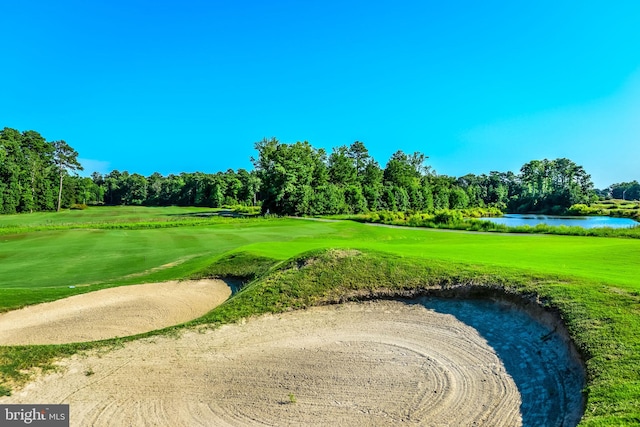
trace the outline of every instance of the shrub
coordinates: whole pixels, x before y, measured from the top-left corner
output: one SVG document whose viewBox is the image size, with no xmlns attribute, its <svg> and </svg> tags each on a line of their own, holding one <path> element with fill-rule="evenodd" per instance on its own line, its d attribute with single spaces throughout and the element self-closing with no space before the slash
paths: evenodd
<svg viewBox="0 0 640 427">
<path fill-rule="evenodd" d="M 379 212 L 373 212 L 369 214 L 368 213 L 369 220 L 372 222 L 380 222 L 380 217 L 378 213 Z"/>
<path fill-rule="evenodd" d="M 460 210 L 464 218 L 471 218 L 494 217 L 498 217 L 503 215 L 503 212 L 499 208 L 495 207 L 481 208 L 483 207 L 476 207 L 472 208 L 468 208 Z"/>
<path fill-rule="evenodd" d="M 461 212 L 456 210 L 451 210 L 445 209 L 447 210 L 443 210 L 437 211 L 434 217 L 434 222 L 437 224 L 449 224 L 447 225 L 457 224 L 463 222 L 463 216 Z"/>
<path fill-rule="evenodd" d="M 567 211 L 568 215 L 585 216 L 592 214 L 594 210 L 597 211 L 597 209 L 591 208 L 584 204 L 573 204 Z"/>
</svg>

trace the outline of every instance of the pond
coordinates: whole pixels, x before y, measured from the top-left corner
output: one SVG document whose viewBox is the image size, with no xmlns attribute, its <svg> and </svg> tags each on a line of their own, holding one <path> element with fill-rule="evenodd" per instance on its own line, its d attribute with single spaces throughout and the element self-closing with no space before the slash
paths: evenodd
<svg viewBox="0 0 640 427">
<path fill-rule="evenodd" d="M 504 225 L 511 227 L 523 226 L 528 225 L 533 227 L 539 224 L 546 224 L 550 226 L 578 226 L 584 228 L 600 228 L 604 227 L 615 228 L 628 228 L 640 225 L 638 222 L 628 218 L 621 218 L 602 216 L 558 216 L 530 214 L 507 214 L 501 217 L 481 218 L 481 219 Z"/>
</svg>

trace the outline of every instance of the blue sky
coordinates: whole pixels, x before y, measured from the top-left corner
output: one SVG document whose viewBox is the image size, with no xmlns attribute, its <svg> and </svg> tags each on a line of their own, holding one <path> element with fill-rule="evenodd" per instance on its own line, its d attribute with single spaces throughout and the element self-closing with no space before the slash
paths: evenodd
<svg viewBox="0 0 640 427">
<path fill-rule="evenodd" d="M 457 176 L 510 170 L 517 172 L 522 164 L 534 159 L 567 157 L 586 168 L 597 187 L 640 178 L 640 2 L 636 1 L 481 1 L 214 1 L 39 1 L 3 2 L 0 44 L 3 60 L 0 69 L 0 127 L 39 131 L 48 141 L 63 139 L 78 151 L 86 172 L 118 169 L 145 175 L 250 168 L 254 142 L 273 135 L 283 142 L 305 141 L 328 150 L 360 139 L 383 167 L 395 149 L 428 154 L 428 162 L 438 173 Z"/>
</svg>

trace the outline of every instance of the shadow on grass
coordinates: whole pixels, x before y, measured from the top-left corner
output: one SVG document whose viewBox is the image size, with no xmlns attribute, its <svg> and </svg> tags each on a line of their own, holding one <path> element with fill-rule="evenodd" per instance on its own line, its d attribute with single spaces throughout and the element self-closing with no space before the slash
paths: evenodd
<svg viewBox="0 0 640 427">
<path fill-rule="evenodd" d="M 230 209 L 215 209 L 217 210 L 208 211 L 185 213 L 180 213 L 166 214 L 166 216 L 173 217 L 201 218 L 221 217 L 236 218 L 250 217 L 255 215 L 242 214 Z"/>
</svg>

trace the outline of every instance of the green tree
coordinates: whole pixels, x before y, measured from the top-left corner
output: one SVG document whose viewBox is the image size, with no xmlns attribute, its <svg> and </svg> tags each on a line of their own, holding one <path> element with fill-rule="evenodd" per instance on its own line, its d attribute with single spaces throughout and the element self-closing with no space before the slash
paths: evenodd
<svg viewBox="0 0 640 427">
<path fill-rule="evenodd" d="M 391 157 L 384 170 L 384 178 L 385 182 L 405 189 L 419 184 L 419 181 L 425 168 L 424 163 L 427 157 L 423 154 L 416 152 L 412 155 L 408 155 L 399 149 Z"/>
<path fill-rule="evenodd" d="M 319 170 L 325 168 L 326 153 L 322 149 L 316 150 L 307 142 L 297 142 L 293 144 L 284 144 L 273 138 L 269 140 L 265 138 L 254 145 L 258 153 L 258 158 L 251 159 L 262 183 L 261 193 L 263 197 L 262 211 L 266 212 L 289 215 L 298 215 L 310 213 L 312 205 L 314 190 L 321 185 L 320 181 L 327 173 Z"/>
<path fill-rule="evenodd" d="M 627 200 L 640 200 L 640 183 L 636 180 L 632 181 L 613 184 L 607 189 L 613 198 Z"/>
<path fill-rule="evenodd" d="M 462 188 L 455 186 L 450 190 L 449 197 L 449 202 L 450 208 L 455 209 L 463 209 L 469 207 L 469 198 L 466 192 Z"/>
<path fill-rule="evenodd" d="M 58 171 L 60 180 L 58 198 L 57 211 L 60 211 L 61 203 L 63 180 L 64 176 L 68 174 L 69 171 L 83 170 L 83 168 L 77 160 L 78 153 L 64 141 L 61 140 L 53 142 L 53 159 Z"/>
<path fill-rule="evenodd" d="M 363 194 L 362 187 L 359 185 L 351 185 L 344 188 L 344 198 L 347 210 L 351 213 L 361 213 L 367 211 L 367 201 Z"/>
<path fill-rule="evenodd" d="M 222 176 L 225 182 L 226 189 L 225 194 L 225 204 L 231 205 L 238 204 L 243 186 L 242 182 L 239 178 L 235 171 L 228 169 Z"/>
<path fill-rule="evenodd" d="M 151 206 L 157 206 L 161 204 L 162 198 L 162 191 L 163 183 L 165 179 L 160 173 L 156 172 L 147 177 L 147 198 L 144 204 Z"/>
<path fill-rule="evenodd" d="M 307 195 L 307 199 L 311 202 L 308 207 L 309 211 L 304 213 L 313 214 L 338 214 L 347 213 L 349 210 L 345 202 L 344 188 L 332 183 L 328 183 L 319 187 L 311 194 Z"/>
<path fill-rule="evenodd" d="M 433 199 L 433 209 L 438 210 L 448 209 L 452 206 L 450 204 L 451 200 L 450 195 L 455 179 L 444 175 L 430 176 L 429 183 L 432 189 Z"/>
<path fill-rule="evenodd" d="M 122 187 L 124 184 L 124 180 L 121 173 L 117 170 L 113 170 L 104 177 L 105 195 L 105 201 L 112 205 L 118 205 L 122 203 L 122 194 L 123 190 Z M 125 171 L 125 178 L 128 174 Z"/>
<path fill-rule="evenodd" d="M 531 161 L 522 166 L 519 177 L 521 185 L 520 195 L 512 201 L 511 206 L 520 211 L 542 211 L 554 213 L 561 213 L 570 206 L 577 203 L 588 203 L 593 193 L 593 186 L 590 177 L 581 166 L 566 158 L 560 158 L 551 161 L 547 159 Z"/>
<path fill-rule="evenodd" d="M 140 205 L 144 204 L 147 198 L 147 189 L 148 183 L 146 178 L 139 174 L 136 173 L 126 176 L 124 184 L 126 190 L 123 195 L 123 203 L 127 205 Z"/>
<path fill-rule="evenodd" d="M 162 196 L 163 205 L 184 205 L 189 203 L 184 199 L 189 199 L 184 194 L 184 189 L 186 184 L 185 179 L 185 173 L 178 174 L 180 175 L 169 174 L 163 183 Z"/>
<path fill-rule="evenodd" d="M 225 202 L 226 184 L 224 177 L 220 174 L 206 174 L 203 179 L 204 189 L 203 201 L 207 206 L 217 208 L 222 206 Z"/>
<path fill-rule="evenodd" d="M 349 149 L 345 146 L 341 146 L 334 149 L 328 160 L 328 170 L 329 182 L 342 186 L 350 186 L 356 184 L 357 180 L 357 169 L 353 162 L 353 160 L 349 154 Z"/>
<path fill-rule="evenodd" d="M 25 176 L 24 171 L 24 164 L 21 146 L 21 135 L 19 131 L 9 128 L 4 128 L 0 133 L 0 158 L 2 161 L 0 164 L 0 182 L 2 183 L 1 196 L 2 201 L 1 212 L 7 214 L 12 214 L 19 211 L 20 200 L 22 195 L 22 182 Z"/>
<path fill-rule="evenodd" d="M 355 141 L 354 143 L 350 145 L 347 151 L 347 156 L 352 159 L 353 165 L 355 168 L 357 177 L 359 182 L 362 183 L 363 178 L 365 174 L 366 169 L 371 160 L 368 150 L 363 143 L 359 141 Z"/>
<path fill-rule="evenodd" d="M 383 172 L 378 163 L 371 158 L 367 161 L 361 178 L 362 186 L 362 193 L 366 200 L 368 209 L 374 211 L 382 209 L 383 178 Z"/>
<path fill-rule="evenodd" d="M 427 156 L 419 152 L 415 152 L 411 155 L 407 155 L 403 151 L 399 150 L 392 155 L 385 168 L 384 173 L 384 177 L 385 185 L 397 188 L 390 192 L 385 190 L 385 202 L 388 208 L 394 207 L 400 210 L 411 209 L 421 210 L 425 208 L 429 199 L 422 188 L 422 178 L 425 176 L 431 176 L 432 172 L 431 168 L 425 164 Z M 392 193 L 396 199 L 394 203 L 391 203 L 390 198 Z"/>
<path fill-rule="evenodd" d="M 244 169 L 238 169 L 237 175 L 242 184 L 242 187 L 238 194 L 239 200 L 242 203 L 255 205 L 256 203 L 257 194 L 260 188 L 261 183 L 260 179 L 255 171 L 248 172 Z"/>
<path fill-rule="evenodd" d="M 91 203 L 95 204 L 102 201 L 102 192 L 100 187 L 96 184 L 92 178 L 84 177 L 76 177 L 78 182 L 76 186 L 77 192 L 76 198 L 79 203 L 86 204 Z"/>
<path fill-rule="evenodd" d="M 24 201 L 30 201 L 24 205 L 24 210 L 31 212 L 35 210 L 50 209 L 53 203 L 51 199 L 52 193 L 50 190 L 51 182 L 49 175 L 53 165 L 53 156 L 54 146 L 46 142 L 45 138 L 37 132 L 33 131 L 25 131 L 22 135 L 22 149 L 24 158 L 26 181 L 24 187 L 26 188 Z"/>
</svg>

